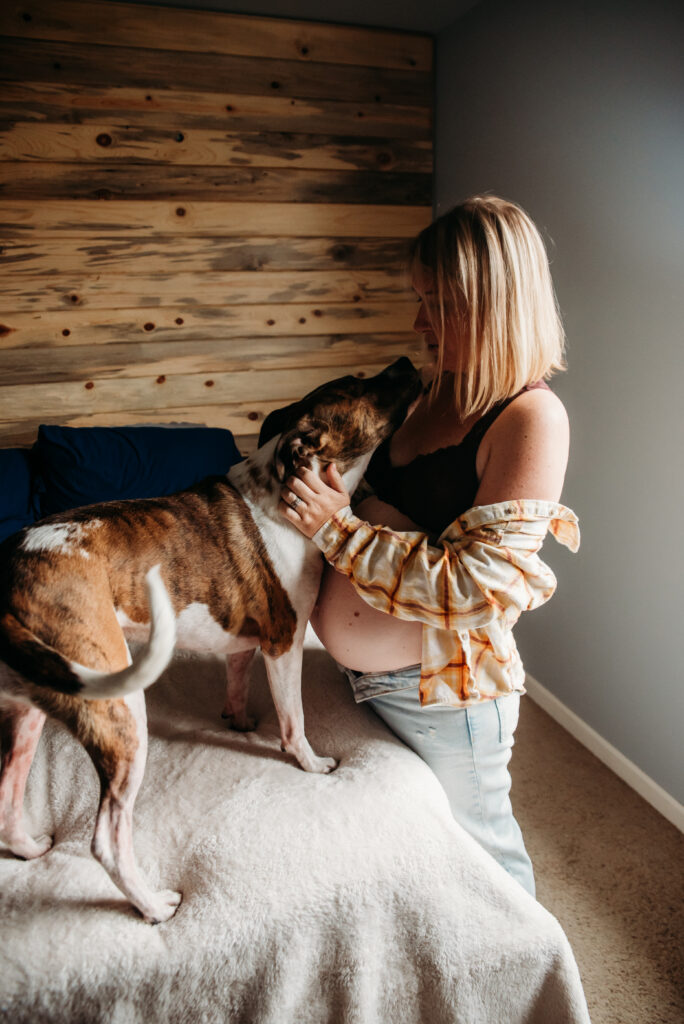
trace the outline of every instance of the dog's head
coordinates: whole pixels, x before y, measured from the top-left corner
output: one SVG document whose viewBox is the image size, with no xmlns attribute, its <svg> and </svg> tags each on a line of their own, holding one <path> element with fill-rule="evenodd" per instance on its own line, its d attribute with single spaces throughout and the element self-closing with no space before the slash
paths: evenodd
<svg viewBox="0 0 684 1024">
<path fill-rule="evenodd" d="M 343 377 L 322 385 L 302 400 L 272 414 L 265 420 L 258 444 L 263 444 L 277 433 L 281 434 L 275 453 L 275 467 L 279 479 L 283 480 L 303 468 L 311 468 L 314 457 L 323 466 L 335 461 L 341 474 L 365 455 L 370 453 L 402 423 L 412 402 L 417 398 L 421 390 L 420 376 L 408 358 L 403 357 L 372 378 Z"/>
</svg>

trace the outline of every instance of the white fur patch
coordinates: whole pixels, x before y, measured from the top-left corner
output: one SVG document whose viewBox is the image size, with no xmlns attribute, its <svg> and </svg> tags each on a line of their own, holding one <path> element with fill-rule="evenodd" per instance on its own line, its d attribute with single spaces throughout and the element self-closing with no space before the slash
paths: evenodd
<svg viewBox="0 0 684 1024">
<path fill-rule="evenodd" d="M 70 523 L 39 525 L 31 527 L 28 531 L 22 543 L 23 550 L 28 552 L 51 551 L 66 555 L 79 554 L 86 559 L 90 557 L 89 553 L 78 547 L 91 531 L 102 525 L 102 521 L 97 518 L 86 523 Z"/>
<path fill-rule="evenodd" d="M 248 462 L 243 462 L 232 467 L 228 475 L 229 481 L 241 494 L 261 535 L 273 566 L 281 583 L 298 615 L 298 626 L 302 631 L 314 604 L 320 581 L 322 562 L 319 551 L 313 543 L 280 516 L 278 511 L 279 489 L 266 493 L 258 493 L 252 487 L 247 468 Z M 368 452 L 343 474 L 343 480 L 350 493 L 356 488 L 365 471 L 372 454 Z M 267 466 L 277 446 L 279 435 L 250 456 L 249 463 Z M 319 460 L 314 456 L 312 460 L 312 471 L 320 475 L 321 471 Z"/>
<path fill-rule="evenodd" d="M 240 638 L 224 630 L 212 616 L 206 604 L 194 602 L 182 610 L 177 620 L 177 644 L 187 650 L 221 653 L 231 653 L 256 647 L 255 639 Z"/>
<path fill-rule="evenodd" d="M 272 565 L 300 620 L 303 612 L 304 622 L 298 622 L 299 627 L 304 625 L 314 603 L 320 580 L 321 564 L 320 552 L 311 542 L 277 514 L 278 494 L 267 497 L 263 504 L 257 504 L 250 498 L 243 496 L 267 550 Z"/>
<path fill-rule="evenodd" d="M 181 611 L 176 621 L 176 646 L 182 649 L 215 654 L 235 653 L 253 648 L 256 644 L 254 639 L 241 638 L 223 630 L 219 624 L 212 616 L 206 604 L 194 602 Z M 127 638 L 137 641 L 146 642 L 149 636 L 149 623 L 136 623 L 129 618 L 124 611 L 116 609 L 116 617 Z"/>
<path fill-rule="evenodd" d="M 115 609 L 116 618 L 127 638 L 138 641 L 145 642 L 149 638 L 150 625 L 149 621 L 146 623 L 133 622 L 125 612 L 119 609 Z"/>
</svg>

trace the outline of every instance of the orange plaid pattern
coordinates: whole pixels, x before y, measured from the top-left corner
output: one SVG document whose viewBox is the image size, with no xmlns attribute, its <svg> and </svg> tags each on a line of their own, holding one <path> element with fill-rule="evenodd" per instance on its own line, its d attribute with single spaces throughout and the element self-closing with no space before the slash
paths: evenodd
<svg viewBox="0 0 684 1024">
<path fill-rule="evenodd" d="M 579 548 L 578 518 L 569 508 L 553 502 L 526 499 L 473 507 L 450 524 L 432 547 L 427 536 L 419 532 L 401 533 L 361 521 L 348 507 L 335 514 L 312 538 L 331 565 L 348 577 L 362 598 L 375 608 L 399 618 L 423 622 L 420 704 L 464 706 L 514 691 L 524 691 L 524 672 L 511 630 L 522 612 L 544 604 L 556 590 L 556 576 L 537 554 L 548 531 L 573 552 Z"/>
</svg>

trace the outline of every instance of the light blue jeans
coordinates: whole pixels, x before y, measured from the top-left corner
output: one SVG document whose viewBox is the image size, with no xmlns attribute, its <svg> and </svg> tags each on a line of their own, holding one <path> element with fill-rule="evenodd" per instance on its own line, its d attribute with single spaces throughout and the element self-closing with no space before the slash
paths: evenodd
<svg viewBox="0 0 684 1024">
<path fill-rule="evenodd" d="M 428 764 L 445 790 L 455 820 L 534 897 L 535 891 L 533 870 L 509 797 L 511 781 L 508 769 L 519 712 L 520 695 L 515 693 L 464 708 L 438 707 L 421 708 L 418 688 L 420 665 L 394 672 L 362 675 L 343 668 L 354 688 L 356 701 L 366 701 L 395 734 Z"/>
</svg>

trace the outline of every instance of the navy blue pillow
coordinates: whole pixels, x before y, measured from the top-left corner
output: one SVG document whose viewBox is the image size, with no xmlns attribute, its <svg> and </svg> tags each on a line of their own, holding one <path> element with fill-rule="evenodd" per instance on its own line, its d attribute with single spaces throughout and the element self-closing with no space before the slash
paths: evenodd
<svg viewBox="0 0 684 1024">
<path fill-rule="evenodd" d="M 32 486 L 31 454 L 27 449 L 0 449 L 0 541 L 33 522 L 40 513 L 34 498 Z"/>
<path fill-rule="evenodd" d="M 116 428 L 101 427 L 79 428 L 41 425 L 33 450 L 40 491 L 40 512 L 42 516 L 93 503 L 119 499 L 164 496 L 191 486 L 207 476 L 227 473 L 231 466 L 242 459 L 230 430 L 197 426 L 163 426 L 145 425 Z"/>
</svg>

